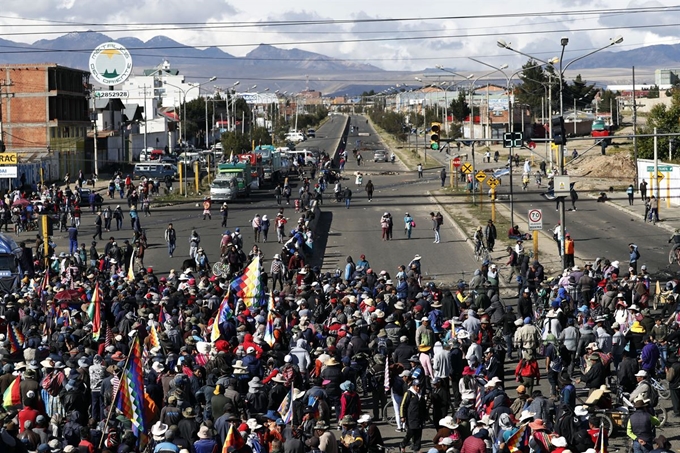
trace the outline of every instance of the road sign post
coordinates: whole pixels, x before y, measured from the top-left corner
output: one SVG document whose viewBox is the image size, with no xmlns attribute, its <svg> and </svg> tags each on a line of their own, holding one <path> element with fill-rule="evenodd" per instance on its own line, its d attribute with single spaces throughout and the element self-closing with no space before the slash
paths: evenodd
<svg viewBox="0 0 680 453">
<path fill-rule="evenodd" d="M 536 230 L 532 232 L 533 245 L 534 259 L 535 260 L 539 260 L 539 244 L 538 237 L 539 239 L 539 234 L 537 230 Z"/>
<path fill-rule="evenodd" d="M 453 189 L 454 185 L 454 178 L 455 180 L 455 187 L 458 188 L 458 169 L 460 168 L 461 164 L 461 160 L 459 157 L 455 157 L 450 161 L 451 163 L 451 171 L 454 175 L 454 177 L 451 181 L 451 186 Z"/>
<path fill-rule="evenodd" d="M 542 209 L 530 209 L 528 212 L 528 227 L 529 231 L 535 231 L 542 230 L 543 228 L 542 213 Z"/>
<path fill-rule="evenodd" d="M 484 182 L 486 178 L 486 174 L 483 170 L 479 170 L 475 175 L 475 178 L 478 182 L 480 190 L 480 209 L 483 204 L 483 197 L 484 199 L 483 190 L 483 182 Z"/>
<path fill-rule="evenodd" d="M 500 181 L 492 175 L 486 179 L 486 184 L 490 187 L 491 191 L 491 206 L 492 210 L 491 215 L 492 221 L 496 222 L 495 215 L 496 188 Z"/>
</svg>

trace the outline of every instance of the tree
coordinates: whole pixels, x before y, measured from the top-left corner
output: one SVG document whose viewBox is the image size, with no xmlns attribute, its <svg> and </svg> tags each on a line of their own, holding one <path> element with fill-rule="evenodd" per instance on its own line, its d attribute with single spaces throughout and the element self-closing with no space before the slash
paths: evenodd
<svg viewBox="0 0 680 453">
<path fill-rule="evenodd" d="M 192 143 L 197 147 L 204 143 L 205 135 L 205 115 L 206 101 L 204 97 L 200 97 L 186 103 L 186 118 L 182 118 L 182 126 L 185 127 L 184 135 L 187 142 Z M 208 102 L 208 109 L 209 127 L 213 115 L 214 103 Z M 180 115 L 184 114 L 184 110 L 185 106 L 182 104 L 179 111 Z"/>
<path fill-rule="evenodd" d="M 604 90 L 600 92 L 600 99 L 597 103 L 597 112 L 610 112 L 612 119 L 612 126 L 618 127 L 619 117 L 618 104 L 618 100 L 619 92 L 613 92 L 610 90 Z"/>
<path fill-rule="evenodd" d="M 552 66 L 545 67 L 538 62 L 530 58 L 524 66 L 519 76 L 521 84 L 514 89 L 515 103 L 520 104 L 528 105 L 531 111 L 535 116 L 541 112 L 541 108 L 549 91 L 550 85 L 552 85 L 552 100 L 554 106 L 559 100 L 559 79 Z"/>
<path fill-rule="evenodd" d="M 597 92 L 595 88 L 595 84 L 587 84 L 587 82 L 583 81 L 580 74 L 572 81 L 572 85 L 568 84 L 564 85 L 563 100 L 565 109 L 574 105 L 576 99 L 577 107 L 591 104 Z"/>
<path fill-rule="evenodd" d="M 405 132 L 405 127 L 406 123 L 404 114 L 390 111 L 386 111 L 383 107 L 375 107 L 370 113 L 370 117 L 373 122 L 388 133 L 396 137 L 400 141 L 405 141 L 407 136 Z"/>
<path fill-rule="evenodd" d="M 224 155 L 228 156 L 232 153 L 237 154 L 247 152 L 251 150 L 251 143 L 248 136 L 238 131 L 226 132 L 222 134 L 221 139 Z"/>
<path fill-rule="evenodd" d="M 458 93 L 458 98 L 452 101 L 449 106 L 449 112 L 452 116 L 454 120 L 459 123 L 462 123 L 466 117 L 470 114 L 470 109 L 468 104 L 466 95 L 462 91 Z"/>
<path fill-rule="evenodd" d="M 651 109 L 647 118 L 647 122 L 644 128 L 639 129 L 639 133 L 646 134 L 652 134 L 656 126 L 658 133 L 680 133 L 680 92 L 674 91 L 670 106 L 663 104 L 657 104 Z M 653 137 L 642 137 L 638 139 L 638 157 L 651 159 L 653 156 Z M 669 137 L 658 137 L 658 150 L 668 150 L 668 143 Z"/>
<path fill-rule="evenodd" d="M 266 127 L 261 127 L 255 126 L 253 130 L 252 137 L 255 147 L 262 145 L 272 145 L 272 138 L 268 131 Z"/>
</svg>

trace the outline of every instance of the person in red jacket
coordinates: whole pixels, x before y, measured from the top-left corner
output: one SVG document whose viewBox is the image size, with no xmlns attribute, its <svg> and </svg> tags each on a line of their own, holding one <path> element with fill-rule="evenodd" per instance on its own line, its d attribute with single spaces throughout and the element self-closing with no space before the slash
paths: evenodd
<svg viewBox="0 0 680 453">
<path fill-rule="evenodd" d="M 25 421 L 31 421 L 34 427 L 36 424 L 36 420 L 40 412 L 33 408 L 29 406 L 24 406 L 23 410 L 20 410 L 18 414 L 19 424 L 20 433 L 25 430 Z M 34 398 L 36 392 L 30 391 L 33 395 Z"/>
<path fill-rule="evenodd" d="M 471 436 L 467 437 L 464 441 L 461 448 L 460 453 L 486 453 L 486 448 L 485 439 L 489 439 L 489 433 L 486 428 L 481 429 Z"/>
<path fill-rule="evenodd" d="M 253 341 L 253 334 L 247 333 L 244 337 L 243 343 L 239 346 L 242 346 L 244 351 L 248 349 L 248 347 L 253 347 L 256 352 L 256 356 L 259 360 L 261 357 L 263 352 L 262 348 Z M 236 353 L 238 346 L 232 350 Z"/>
<path fill-rule="evenodd" d="M 540 381 L 540 372 L 538 364 L 535 359 L 521 359 L 516 367 L 515 374 L 516 380 L 526 387 L 528 394 L 532 394 L 534 385 L 539 385 Z"/>
</svg>

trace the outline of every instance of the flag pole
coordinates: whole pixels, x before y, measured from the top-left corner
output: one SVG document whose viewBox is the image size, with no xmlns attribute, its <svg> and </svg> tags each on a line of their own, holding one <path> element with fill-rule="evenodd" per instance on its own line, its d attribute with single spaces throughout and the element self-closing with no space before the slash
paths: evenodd
<svg viewBox="0 0 680 453">
<path fill-rule="evenodd" d="M 108 426 L 113 410 L 116 405 L 117 400 L 119 391 L 121 387 L 121 383 L 117 386 L 115 394 L 112 399 L 112 400 L 107 416 L 104 426 Z M 123 375 L 127 370 L 129 361 L 132 354 L 128 353 L 123 369 Z M 101 449 L 103 441 L 106 436 L 102 436 L 99 443 L 98 449 Z M 138 341 L 136 334 L 134 338 Z"/>
</svg>

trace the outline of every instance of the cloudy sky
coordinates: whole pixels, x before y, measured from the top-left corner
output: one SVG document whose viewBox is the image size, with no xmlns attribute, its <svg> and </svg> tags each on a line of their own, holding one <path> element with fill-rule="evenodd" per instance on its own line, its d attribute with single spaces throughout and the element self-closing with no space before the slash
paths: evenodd
<svg viewBox="0 0 680 453">
<path fill-rule="evenodd" d="M 400 0 L 251 0 L 120 0 L 104 4 L 99 0 L 4 0 L 0 16 L 0 38 L 24 42 L 55 38 L 60 34 L 91 29 L 113 37 L 134 36 L 145 41 L 157 35 L 164 35 L 184 44 L 198 46 L 216 46 L 233 55 L 242 56 L 259 44 L 266 43 L 285 48 L 298 48 L 352 61 L 367 62 L 388 70 L 418 70 L 439 65 L 456 70 L 481 70 L 479 65 L 467 59 L 472 56 L 491 64 L 518 67 L 526 60 L 496 46 L 497 39 L 503 39 L 522 51 L 547 60 L 560 53 L 560 36 L 570 37 L 565 61 L 606 45 L 610 39 L 621 34 L 625 41 L 615 49 L 626 50 L 647 45 L 680 42 L 680 6 L 668 1 L 647 1 L 555 0 L 551 2 L 530 2 L 515 0 L 488 0 L 480 2 L 453 0 L 431 0 L 424 3 Z"/>
</svg>

